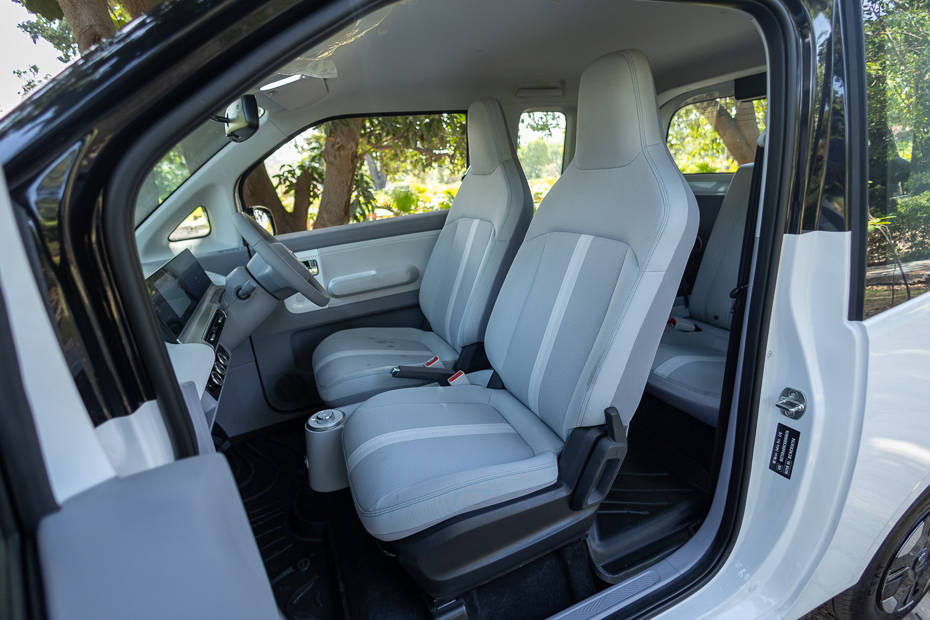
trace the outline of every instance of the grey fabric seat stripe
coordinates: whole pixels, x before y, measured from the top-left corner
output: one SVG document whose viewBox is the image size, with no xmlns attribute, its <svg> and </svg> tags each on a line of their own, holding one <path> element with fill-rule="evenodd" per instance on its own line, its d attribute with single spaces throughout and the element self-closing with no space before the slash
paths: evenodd
<svg viewBox="0 0 930 620">
<path fill-rule="evenodd" d="M 475 237 L 477 232 L 479 221 L 478 219 L 471 219 L 463 252 L 460 258 L 458 268 L 453 283 L 450 298 L 446 310 L 444 322 L 445 329 L 444 333 L 450 337 L 452 333 L 451 323 L 465 269 L 468 263 Z"/>
<path fill-rule="evenodd" d="M 534 411 L 539 412 L 539 393 L 542 379 L 549 362 L 555 340 L 560 328 L 567 308 L 577 283 L 581 267 L 584 262 L 593 239 L 592 235 L 583 234 L 579 236 L 574 247 L 544 331 L 530 376 L 528 391 L 529 407 Z"/>
<path fill-rule="evenodd" d="M 476 435 L 509 434 L 518 434 L 510 424 L 504 423 L 481 424 L 449 425 L 408 429 L 392 432 L 377 436 L 359 445 L 347 458 L 347 467 L 350 472 L 365 458 L 373 453 L 390 445 L 405 442 L 444 437 L 450 437 Z"/>
<path fill-rule="evenodd" d="M 329 354 L 316 362 L 316 370 L 317 372 L 331 362 L 341 358 L 352 357 L 385 356 L 385 355 L 400 356 L 421 356 L 428 350 L 424 348 L 419 350 L 372 349 L 359 349 L 339 351 Z M 428 354 L 423 361 L 427 362 L 429 358 Z"/>
<path fill-rule="evenodd" d="M 495 232 L 492 227 L 489 238 L 487 241 L 476 271 L 469 287 L 468 292 L 465 298 L 465 303 L 462 310 L 462 314 L 459 320 L 458 327 L 454 335 L 450 332 L 450 336 L 455 342 L 460 344 L 464 342 L 465 338 L 466 317 L 468 316 L 476 297 L 474 292 L 483 273 L 492 249 L 495 243 Z M 450 312 L 452 312 L 451 305 Z"/>
</svg>

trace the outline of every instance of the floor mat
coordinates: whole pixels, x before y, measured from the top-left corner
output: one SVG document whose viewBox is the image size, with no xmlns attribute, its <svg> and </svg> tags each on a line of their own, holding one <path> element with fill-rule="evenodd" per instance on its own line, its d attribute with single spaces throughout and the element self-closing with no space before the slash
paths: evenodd
<svg viewBox="0 0 930 620">
<path fill-rule="evenodd" d="M 609 493 L 599 509 L 595 525 L 588 537 L 589 550 L 602 578 L 615 582 L 624 578 L 630 570 L 668 555 L 687 540 L 702 521 L 708 508 L 711 488 L 709 469 L 714 438 L 713 429 L 659 403 L 646 396 L 629 433 L 629 452 Z"/>
<path fill-rule="evenodd" d="M 237 483 L 278 605 L 290 620 L 343 617 L 345 613 L 338 582 L 335 576 L 331 546 L 325 522 L 306 517 L 300 510 L 299 498 L 303 487 L 307 486 L 302 434 L 300 426 L 289 426 L 271 433 L 264 433 L 234 442 L 224 450 Z"/>
<path fill-rule="evenodd" d="M 279 607 L 289 620 L 324 618 L 380 619 L 429 618 L 429 600 L 401 567 L 360 524 L 348 491 L 323 494 L 310 491 L 304 460 L 305 447 L 302 426 L 290 423 L 228 442 L 220 449 L 227 457 L 236 480 Z M 471 618 L 545 618 L 600 590 L 605 584 L 596 578 L 581 542 L 550 554 L 462 596 Z"/>
</svg>

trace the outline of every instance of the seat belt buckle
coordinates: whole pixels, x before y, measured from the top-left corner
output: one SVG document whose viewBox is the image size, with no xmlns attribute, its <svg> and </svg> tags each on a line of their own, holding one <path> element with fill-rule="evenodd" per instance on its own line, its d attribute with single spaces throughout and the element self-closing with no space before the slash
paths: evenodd
<svg viewBox="0 0 930 620">
<path fill-rule="evenodd" d="M 450 386 L 457 385 L 469 385 L 470 383 L 464 371 L 459 370 L 447 379 L 447 381 Z"/>
<path fill-rule="evenodd" d="M 432 367 L 439 364 L 439 360 L 438 356 L 435 355 L 423 364 L 426 367 Z"/>
<path fill-rule="evenodd" d="M 674 329 L 680 331 L 690 332 L 697 331 L 697 327 L 693 320 L 677 317 L 670 317 L 667 324 Z"/>
</svg>

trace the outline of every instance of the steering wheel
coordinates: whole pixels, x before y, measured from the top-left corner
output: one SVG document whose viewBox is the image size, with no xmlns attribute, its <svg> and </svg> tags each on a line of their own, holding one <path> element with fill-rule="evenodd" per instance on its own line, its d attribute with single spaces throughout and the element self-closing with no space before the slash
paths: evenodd
<svg viewBox="0 0 930 620">
<path fill-rule="evenodd" d="M 299 293 L 318 306 L 325 306 L 330 302 L 330 297 L 324 288 L 290 249 L 267 232 L 252 216 L 237 211 L 234 221 L 237 230 L 251 248 L 281 280 L 286 287 Z M 283 299 L 290 295 L 282 295 L 278 292 L 272 292 L 277 298 Z M 260 275 L 252 273 L 253 277 L 260 279 Z"/>
</svg>

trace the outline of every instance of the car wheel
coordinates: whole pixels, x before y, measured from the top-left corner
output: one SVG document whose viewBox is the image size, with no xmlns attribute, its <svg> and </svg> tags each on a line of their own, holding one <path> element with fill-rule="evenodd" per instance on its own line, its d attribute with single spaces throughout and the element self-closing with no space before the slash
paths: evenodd
<svg viewBox="0 0 930 620">
<path fill-rule="evenodd" d="M 902 618 L 912 611 L 930 589 L 930 493 L 926 493 L 908 510 L 888 536 L 857 584 L 836 597 L 833 602 L 835 614 L 840 618 L 848 620 L 891 620 Z"/>
</svg>

